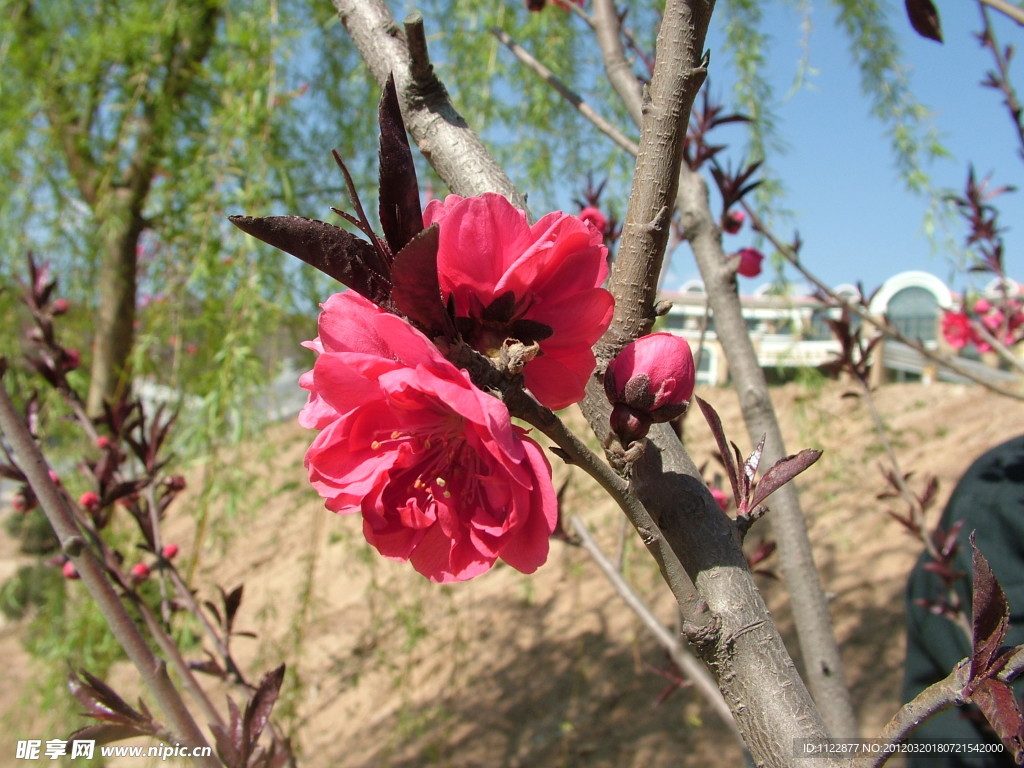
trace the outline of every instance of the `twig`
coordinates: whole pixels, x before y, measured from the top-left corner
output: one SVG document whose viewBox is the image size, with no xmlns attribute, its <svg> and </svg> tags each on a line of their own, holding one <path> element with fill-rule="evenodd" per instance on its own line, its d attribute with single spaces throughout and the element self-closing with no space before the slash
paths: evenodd
<svg viewBox="0 0 1024 768">
<path fill-rule="evenodd" d="M 900 709 L 883 728 L 879 738 L 889 745 L 903 743 L 914 729 L 930 716 L 962 702 L 970 671 L 970 658 L 965 658 L 958 663 L 946 678 L 928 687 Z M 1009 682 L 1024 672 L 1024 646 L 1017 646 L 997 676 L 1000 681 Z M 868 753 L 854 759 L 850 768 L 879 768 L 893 753 L 882 749 L 882 753 Z"/>
<path fill-rule="evenodd" d="M 19 467 L 25 474 L 64 551 L 74 563 L 83 583 L 104 616 L 111 631 L 137 669 L 167 718 L 176 738 L 194 747 L 208 747 L 206 740 L 167 674 L 165 662 L 155 657 L 104 574 L 103 569 L 83 543 L 81 535 L 66 501 L 50 479 L 48 466 L 14 406 L 4 386 L 0 386 L 0 430 L 7 436 Z M 213 756 L 198 758 L 201 765 L 216 768 L 221 764 Z"/>
<path fill-rule="evenodd" d="M 572 516 L 571 523 L 584 547 L 623 600 L 640 619 L 666 651 L 688 680 L 692 681 L 723 722 L 742 744 L 742 737 L 730 710 L 716 684 L 703 665 L 692 655 L 685 648 L 653 614 L 599 547 L 584 522 L 577 516 Z"/>
<path fill-rule="evenodd" d="M 995 10 L 1005 15 L 1014 21 L 1019 25 L 1024 26 L 1024 10 L 1012 4 L 1006 0 L 977 0 L 982 4 L 986 5 Z"/>
<path fill-rule="evenodd" d="M 613 125 L 599 114 L 577 94 L 569 88 L 549 69 L 513 40 L 508 33 L 500 29 L 492 29 L 491 33 L 517 57 L 519 61 L 533 71 L 601 131 L 611 138 L 616 144 L 627 152 L 635 156 L 638 150 L 638 144 L 626 136 Z M 569 6 L 575 5 L 569 0 Z"/>
</svg>

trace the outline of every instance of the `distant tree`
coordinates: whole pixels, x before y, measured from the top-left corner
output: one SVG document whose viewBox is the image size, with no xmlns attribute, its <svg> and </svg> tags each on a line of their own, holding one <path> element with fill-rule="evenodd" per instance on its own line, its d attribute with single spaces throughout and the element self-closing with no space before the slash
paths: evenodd
<svg viewBox="0 0 1024 768">
<path fill-rule="evenodd" d="M 341 108 L 320 109 L 317 125 L 302 124 L 299 101 L 309 87 L 298 71 L 315 63 L 315 54 L 302 61 L 297 52 L 322 42 L 318 32 L 330 10 L 302 0 L 206 0 L 115 2 L 4 0 L 0 5 L 0 56 L 4 72 L 0 118 L 6 128 L 0 142 L 0 228 L 14 264 L 30 248 L 68 268 L 65 282 L 77 283 L 82 301 L 87 302 L 92 333 L 88 409 L 92 413 L 129 383 L 135 346 L 144 332 L 139 309 L 167 299 L 162 341 L 182 342 L 181 324 L 205 320 L 196 340 L 224 338 L 226 325 L 242 318 L 228 309 L 247 304 L 246 322 L 256 327 L 254 311 L 276 305 L 286 292 L 279 260 L 240 271 L 238 256 L 225 256 L 221 228 L 229 208 L 280 203 L 293 207 L 297 192 L 292 175 L 311 183 L 313 149 L 300 138 L 332 121 Z M 326 166 L 328 145 L 317 147 L 318 164 Z M 336 135 L 344 132 L 344 118 L 332 125 Z M 349 107 L 360 92 L 348 88 Z"/>
</svg>

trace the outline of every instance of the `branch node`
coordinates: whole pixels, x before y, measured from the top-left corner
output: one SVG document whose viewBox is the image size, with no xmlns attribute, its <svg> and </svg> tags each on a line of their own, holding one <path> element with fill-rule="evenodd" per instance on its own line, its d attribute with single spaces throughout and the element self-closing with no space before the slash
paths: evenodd
<svg viewBox="0 0 1024 768">
<path fill-rule="evenodd" d="M 86 542 L 84 540 L 81 536 L 74 535 L 66 539 L 62 545 L 62 549 L 65 554 L 70 557 L 77 557 L 84 550 Z"/>
</svg>

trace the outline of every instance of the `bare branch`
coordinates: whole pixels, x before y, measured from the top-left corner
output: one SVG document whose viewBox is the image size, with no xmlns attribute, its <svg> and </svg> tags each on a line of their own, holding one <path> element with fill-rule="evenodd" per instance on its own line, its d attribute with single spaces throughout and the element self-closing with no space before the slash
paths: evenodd
<svg viewBox="0 0 1024 768">
<path fill-rule="evenodd" d="M 0 429 L 8 439 L 19 467 L 25 474 L 64 550 L 75 564 L 82 581 L 104 616 L 113 634 L 138 670 L 144 682 L 160 705 L 178 739 L 195 747 L 209 746 L 167 673 L 165 662 L 155 657 L 104 574 L 101 566 L 82 544 L 81 535 L 66 501 L 50 479 L 47 464 L 16 410 L 5 388 L 0 385 Z M 201 765 L 214 768 L 221 764 L 212 757 L 199 758 Z"/>
<path fill-rule="evenodd" d="M 491 191 L 501 194 L 519 208 L 526 209 L 525 199 L 453 106 L 445 88 L 429 66 L 423 66 L 424 44 L 417 47 L 419 64 L 414 65 L 405 36 L 398 26 L 384 0 L 332 0 L 341 19 L 375 78 L 382 87 L 390 74 L 394 74 L 406 126 L 420 150 L 455 194 L 469 197 Z"/>
</svg>

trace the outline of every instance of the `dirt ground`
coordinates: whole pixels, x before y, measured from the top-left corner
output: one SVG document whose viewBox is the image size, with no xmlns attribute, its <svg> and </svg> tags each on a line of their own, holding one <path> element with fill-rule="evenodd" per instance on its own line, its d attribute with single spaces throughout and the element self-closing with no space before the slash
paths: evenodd
<svg viewBox="0 0 1024 768">
<path fill-rule="evenodd" d="M 503 566 L 468 584 L 431 585 L 405 564 L 382 560 L 363 542 L 358 519 L 329 514 L 305 484 L 301 457 L 312 435 L 291 424 L 276 426 L 238 458 L 238 468 L 249 479 L 246 502 L 231 514 L 215 506 L 200 535 L 193 511 L 201 506 L 194 492 L 170 511 L 166 537 L 182 543 L 182 557 L 199 555 L 195 582 L 204 598 L 214 598 L 214 583 L 229 589 L 246 584 L 236 628 L 257 632 L 258 639 L 236 638 L 234 646 L 253 678 L 284 660 L 290 665 L 279 713 L 295 739 L 304 768 L 455 768 L 739 766 L 741 752 L 693 688 L 674 690 L 664 701 L 666 658 L 581 548 L 554 541 L 549 563 L 529 578 Z M 885 511 L 895 505 L 875 498 L 886 487 L 878 468 L 884 457 L 862 402 L 841 396 L 847 387 L 830 381 L 816 388 L 791 383 L 773 391 L 790 452 L 809 447 L 824 448 L 823 458 L 798 482 L 817 560 L 827 590 L 863 735 L 872 736 L 896 708 L 903 650 L 902 585 L 920 548 Z M 883 387 L 876 397 L 904 470 L 940 478 L 940 507 L 971 460 L 1004 439 L 1024 432 L 1024 406 L 971 386 L 903 384 Z M 35 675 L 21 643 L 23 621 L 0 628 L 0 653 L 7 662 L 8 682 L 1 690 L 0 763 L 7 764 L 17 739 L 59 736 L 38 730 L 42 713 L 26 712 L 19 694 Z M 556 480 L 569 479 L 564 509 L 585 519 L 609 553 L 617 553 L 621 521 L 588 478 L 556 468 Z M 672 601 L 642 547 L 630 536 L 625 559 L 627 575 L 664 622 L 673 624 Z M 730 438 L 749 451 L 735 396 L 728 388 L 697 392 L 719 410 Z M 698 465 L 708 461 L 708 476 L 715 474 L 711 434 L 696 411 L 687 422 L 687 444 Z M 781 584 L 765 577 L 762 585 L 793 653 L 798 656 Z M 132 671 L 118 667 L 111 676 L 115 685 L 131 686 Z M 1 553 L 5 570 L 18 562 L 8 541 Z M 748 538 L 754 544 L 771 531 L 762 521 Z M 141 759 L 111 760 L 107 765 L 145 765 Z M 193 487 L 200 486 L 201 468 L 192 470 Z"/>
</svg>

